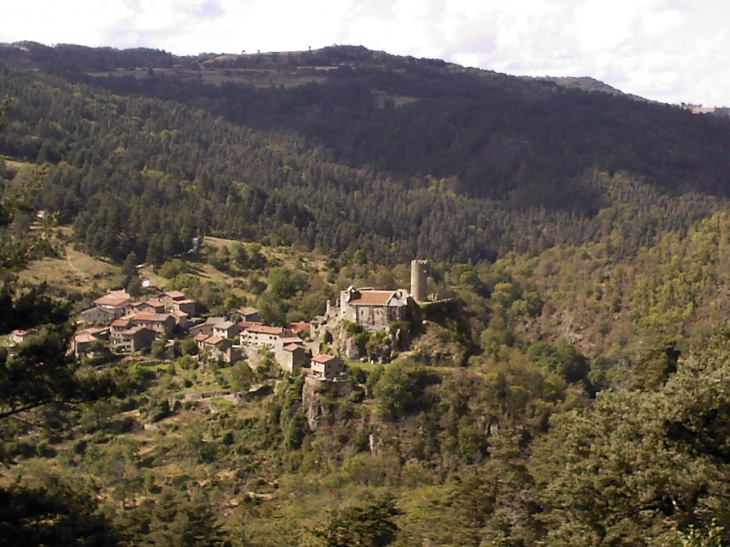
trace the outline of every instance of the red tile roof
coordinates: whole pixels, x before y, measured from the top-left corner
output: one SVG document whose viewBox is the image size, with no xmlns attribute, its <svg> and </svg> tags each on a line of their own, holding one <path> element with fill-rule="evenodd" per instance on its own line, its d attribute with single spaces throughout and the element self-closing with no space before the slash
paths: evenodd
<svg viewBox="0 0 730 547">
<path fill-rule="evenodd" d="M 24 336 L 37 332 L 37 328 L 31 328 L 25 330 L 19 329 L 13 330 L 12 329 L 11 334 L 17 336 Z"/>
<path fill-rule="evenodd" d="M 101 327 L 99 328 L 87 328 L 82 330 L 77 333 L 77 335 L 84 334 L 88 334 L 95 337 L 95 340 L 98 335 L 102 335 L 108 333 L 108 327 Z"/>
<path fill-rule="evenodd" d="M 129 317 L 133 321 L 141 321 L 162 322 L 166 321 L 170 316 L 169 314 L 159 314 L 143 313 L 135 314 Z"/>
<path fill-rule="evenodd" d="M 118 319 L 113 321 L 112 320 L 111 326 L 114 327 L 121 327 L 126 328 L 129 324 L 130 323 L 129 319 Z"/>
<path fill-rule="evenodd" d="M 302 340 L 298 337 L 294 336 L 295 337 L 280 337 L 279 341 L 283 344 L 285 345 L 290 344 L 301 344 Z"/>
<path fill-rule="evenodd" d="M 306 322 L 293 322 L 288 325 L 288 327 L 291 331 L 295 333 L 295 334 L 306 330 L 310 328 L 310 324 Z"/>
<path fill-rule="evenodd" d="M 184 299 L 188 297 L 182 292 L 177 290 L 172 290 L 174 291 L 167 291 L 162 294 L 174 300 Z"/>
<path fill-rule="evenodd" d="M 349 305 L 360 306 L 386 306 L 391 297 L 395 295 L 395 291 L 362 290 L 364 291 L 357 291 L 352 293 L 352 297 L 349 301 Z"/>
<path fill-rule="evenodd" d="M 280 335 L 284 333 L 284 329 L 280 327 L 275 327 L 260 325 L 254 325 L 245 329 L 249 332 L 261 334 Z"/>
<path fill-rule="evenodd" d="M 293 343 L 283 347 L 284 352 L 285 351 L 292 352 L 296 350 L 296 349 L 300 349 L 304 350 L 305 349 L 302 345 Z"/>
<path fill-rule="evenodd" d="M 154 318 L 155 314 L 147 313 L 138 313 L 140 314 L 135 314 L 129 317 L 133 321 L 150 321 Z"/>
<path fill-rule="evenodd" d="M 194 340 L 197 342 L 201 342 L 206 340 L 211 336 L 203 333 L 200 333 L 194 337 Z"/>
<path fill-rule="evenodd" d="M 244 329 L 248 329 L 252 327 L 259 326 L 263 325 L 261 324 L 263 323 L 259 322 L 241 321 L 237 323 L 237 324 Z"/>
<path fill-rule="evenodd" d="M 128 302 L 130 298 L 129 294 L 122 290 L 123 291 L 111 291 L 99 298 L 94 301 L 97 306 L 118 307 Z"/>
<path fill-rule="evenodd" d="M 336 357 L 326 354 L 320 354 L 311 358 L 312 361 L 319 363 L 324 364 L 334 359 L 336 359 Z"/>
</svg>

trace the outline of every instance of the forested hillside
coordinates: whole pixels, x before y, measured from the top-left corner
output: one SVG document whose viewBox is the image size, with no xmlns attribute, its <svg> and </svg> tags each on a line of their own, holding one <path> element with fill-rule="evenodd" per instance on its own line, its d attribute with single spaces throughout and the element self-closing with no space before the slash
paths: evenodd
<svg viewBox="0 0 730 547">
<path fill-rule="evenodd" d="M 31 45 L 0 48 L 0 58 L 16 67 L 33 66 L 34 72 L 3 71 L 0 94 L 10 100 L 9 127 L 0 142 L 0 153 L 11 159 L 49 164 L 39 207 L 58 214 L 61 223 L 74 222 L 77 234 L 89 251 L 121 261 L 132 251 L 154 263 L 188 248 L 193 236 L 207 234 L 298 245 L 333 255 L 362 249 L 369 257 L 392 263 L 417 256 L 456 261 L 492 260 L 510 250 L 535 253 L 559 244 L 581 244 L 618 229 L 623 234 L 622 252 L 630 253 L 669 230 L 685 231 L 693 221 L 710 215 L 728 192 L 730 125 L 724 120 L 599 92 L 592 93 L 429 61 L 394 57 L 357 48 L 333 48 L 294 55 L 206 56 L 182 59 L 149 50 L 120 51 Z M 11 180 L 13 171 L 5 168 L 3 178 Z"/>
<path fill-rule="evenodd" d="M 637 99 L 595 83 L 525 79 L 350 47 L 284 54 L 174 56 L 161 51 L 23 44 L 0 47 L 0 167 L 0 545 L 197 546 L 457 546 L 716 547 L 730 542 L 728 309 L 730 305 L 730 123 Z M 179 333 L 128 356 L 100 350 L 78 358 L 68 351 L 73 316 L 107 289 L 133 286 L 140 298 L 158 299 L 161 290 L 181 290 L 211 316 L 254 305 L 267 326 L 312 320 L 349 285 L 396 290 L 409 286 L 408 260 L 428 258 L 428 287 L 441 297 L 375 333 L 351 324 L 341 327 L 362 349 L 363 361 L 349 362 L 349 378 L 329 384 L 282 371 L 265 350 L 258 364 L 204 360 L 194 340 Z M 36 329 L 22 343 L 10 344 L 10 331 Z M 204 234 L 202 248 L 185 253 Z M 143 288 L 141 274 L 158 287 Z"/>
</svg>

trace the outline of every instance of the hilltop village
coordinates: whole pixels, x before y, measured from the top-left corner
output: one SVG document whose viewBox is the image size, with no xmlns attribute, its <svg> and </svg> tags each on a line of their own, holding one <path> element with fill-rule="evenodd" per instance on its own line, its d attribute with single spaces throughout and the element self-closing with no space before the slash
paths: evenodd
<svg viewBox="0 0 730 547">
<path fill-rule="evenodd" d="M 408 306 L 427 302 L 427 261 L 414 260 L 411 264 L 411 289 L 386 290 L 349 287 L 341 292 L 338 302 L 334 305 L 328 300 L 325 314 L 307 322 L 293 322 L 284 327 L 262 324 L 258 309 L 248 307 L 237 309 L 226 316 L 200 316 L 200 304 L 179 290 L 164 291 L 143 301 L 137 301 L 124 290 L 112 290 L 93 301 L 93 306 L 80 312 L 77 319 L 78 329 L 72 338 L 70 350 L 78 357 L 89 357 L 106 352 L 121 355 L 148 353 L 155 345 L 157 357 L 175 357 L 175 348 L 184 345 L 186 354 L 196 354 L 200 363 L 211 362 L 227 365 L 244 360 L 254 369 L 265 359 L 270 359 L 283 371 L 290 374 L 299 374 L 305 371 L 308 377 L 325 382 L 335 382 L 347 379 L 345 360 L 361 357 L 355 345 L 346 343 L 332 344 L 335 339 L 342 340 L 347 324 L 369 333 L 384 331 L 394 322 L 405 320 Z M 33 334 L 33 330 L 16 330 L 10 335 L 13 343 L 20 343 Z"/>
</svg>

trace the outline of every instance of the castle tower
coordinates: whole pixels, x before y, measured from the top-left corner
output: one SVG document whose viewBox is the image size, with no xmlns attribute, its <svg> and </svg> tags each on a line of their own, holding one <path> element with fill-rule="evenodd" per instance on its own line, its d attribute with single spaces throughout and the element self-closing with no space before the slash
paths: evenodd
<svg viewBox="0 0 730 547">
<path fill-rule="evenodd" d="M 427 260 L 411 260 L 411 296 L 418 302 L 423 302 L 427 301 Z"/>
</svg>

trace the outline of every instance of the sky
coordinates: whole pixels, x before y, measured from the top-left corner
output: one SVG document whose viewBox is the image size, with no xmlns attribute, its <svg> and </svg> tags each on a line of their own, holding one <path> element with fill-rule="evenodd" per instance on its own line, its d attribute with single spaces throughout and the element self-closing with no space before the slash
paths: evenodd
<svg viewBox="0 0 730 547">
<path fill-rule="evenodd" d="M 434 58 L 515 75 L 546 76 L 591 76 L 625 92 L 668 103 L 690 103 L 708 106 L 730 106 L 730 38 L 725 28 L 730 19 L 730 3 L 726 0 L 271 0 L 43 0 L 21 0 L 3 5 L 0 42 L 30 40 L 49 45 L 62 43 L 123 48 L 151 47 L 182 55 L 209 52 L 228 53 L 307 50 L 333 45 L 358 45 L 399 55 Z"/>
</svg>

